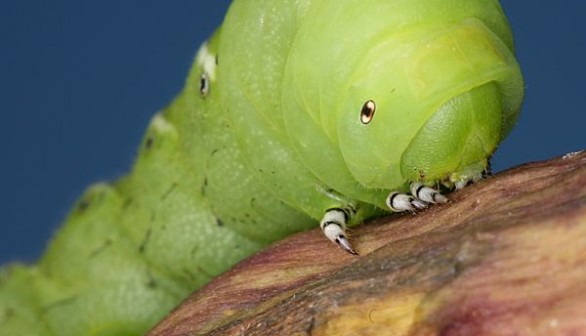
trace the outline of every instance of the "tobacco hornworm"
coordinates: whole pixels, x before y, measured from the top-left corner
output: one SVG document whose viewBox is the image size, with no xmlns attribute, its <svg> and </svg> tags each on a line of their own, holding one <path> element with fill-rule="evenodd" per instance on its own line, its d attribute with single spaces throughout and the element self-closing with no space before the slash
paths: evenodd
<svg viewBox="0 0 586 336">
<path fill-rule="evenodd" d="M 412 211 L 446 201 L 437 186 L 460 187 L 481 177 L 490 156 L 515 123 L 523 96 L 523 79 L 513 53 L 513 42 L 509 26 L 497 0 L 370 0 L 234 1 L 221 28 L 200 48 L 183 92 L 150 123 L 131 174 L 115 182 L 92 185 L 78 202 L 37 266 L 13 265 L 3 270 L 0 282 L 0 335 L 118 335 L 141 334 L 190 292 L 243 257 L 289 234 L 320 225 L 325 235 L 349 253 L 356 253 L 345 234 L 346 226 L 391 211 Z"/>
</svg>

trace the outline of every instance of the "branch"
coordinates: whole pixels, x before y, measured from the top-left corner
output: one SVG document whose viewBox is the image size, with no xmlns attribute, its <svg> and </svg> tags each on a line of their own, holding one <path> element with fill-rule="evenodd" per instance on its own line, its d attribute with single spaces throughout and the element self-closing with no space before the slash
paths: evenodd
<svg viewBox="0 0 586 336">
<path fill-rule="evenodd" d="M 495 335 L 563 335 L 586 333 L 586 152 L 579 152 L 545 162 L 530 163 L 501 173 L 450 195 L 451 202 L 444 206 L 436 206 L 416 215 L 391 216 L 371 221 L 352 230 L 352 240 L 361 256 L 353 257 L 340 251 L 316 230 L 295 235 L 242 262 L 191 296 L 148 335 Z"/>
</svg>

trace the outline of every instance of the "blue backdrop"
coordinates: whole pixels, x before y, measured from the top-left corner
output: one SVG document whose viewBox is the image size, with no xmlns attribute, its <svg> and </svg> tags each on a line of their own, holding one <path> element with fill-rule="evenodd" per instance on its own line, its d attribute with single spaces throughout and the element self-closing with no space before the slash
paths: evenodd
<svg viewBox="0 0 586 336">
<path fill-rule="evenodd" d="M 167 104 L 180 89 L 197 47 L 221 22 L 229 1 L 137 1 L 101 2 L 21 0 L 3 2 L 0 6 L 0 100 L 2 115 L 0 138 L 2 151 L 0 169 L 1 193 L 0 264 L 15 259 L 30 261 L 37 258 L 75 200 L 89 183 L 117 178 L 129 169 L 143 132 L 152 114 Z M 586 8 L 586 2 L 579 0 L 539 2 L 501 0 L 515 33 L 518 56 L 526 78 L 527 95 L 518 125 L 493 158 L 493 166 L 496 171 L 529 161 L 546 159 L 586 147 L 584 92 L 586 49 L 586 25 L 582 23 Z"/>
</svg>

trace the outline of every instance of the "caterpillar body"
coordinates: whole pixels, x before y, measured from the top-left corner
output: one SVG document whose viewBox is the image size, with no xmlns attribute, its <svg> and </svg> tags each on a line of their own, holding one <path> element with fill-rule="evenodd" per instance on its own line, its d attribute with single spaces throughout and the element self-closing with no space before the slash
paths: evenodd
<svg viewBox="0 0 586 336">
<path fill-rule="evenodd" d="M 0 335 L 135 335 L 142 334 L 184 297 L 245 256 L 284 236 L 320 225 L 325 235 L 347 252 L 358 254 L 345 234 L 346 226 L 393 211 L 412 211 L 447 200 L 438 187 L 459 188 L 481 177 L 493 152 L 514 125 L 523 99 L 523 78 L 514 56 L 511 30 L 497 0 L 253 0 L 235 0 L 222 25 L 199 49 L 183 90 L 169 106 L 151 120 L 131 173 L 115 182 L 92 185 L 80 199 L 38 263 L 32 266 L 15 264 L 3 269 L 0 280 Z"/>
</svg>

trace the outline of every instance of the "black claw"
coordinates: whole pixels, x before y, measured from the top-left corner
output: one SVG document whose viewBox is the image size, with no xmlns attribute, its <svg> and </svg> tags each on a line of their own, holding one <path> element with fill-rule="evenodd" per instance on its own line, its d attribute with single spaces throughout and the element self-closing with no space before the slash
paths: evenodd
<svg viewBox="0 0 586 336">
<path fill-rule="evenodd" d="M 347 252 L 353 255 L 359 256 L 359 255 L 355 250 L 351 249 L 349 250 L 344 250 Z"/>
<path fill-rule="evenodd" d="M 348 253 L 355 255 L 359 255 L 353 248 L 348 240 L 344 235 L 340 235 L 335 241 L 342 249 Z"/>
</svg>

